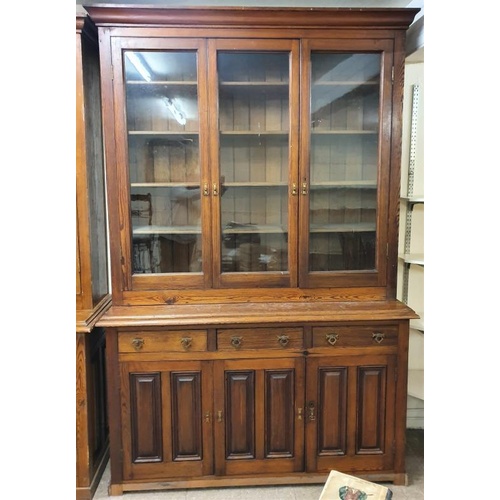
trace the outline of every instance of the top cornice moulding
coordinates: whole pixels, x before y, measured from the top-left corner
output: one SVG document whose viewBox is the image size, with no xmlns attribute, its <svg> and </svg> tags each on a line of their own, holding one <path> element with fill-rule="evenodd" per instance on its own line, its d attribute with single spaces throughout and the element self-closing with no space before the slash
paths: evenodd
<svg viewBox="0 0 500 500">
<path fill-rule="evenodd" d="M 271 7 L 160 7 L 156 5 L 127 5 L 95 4 L 84 7 L 97 26 L 191 26 L 195 27 L 236 26 L 252 27 L 257 25 L 261 27 L 336 28 L 352 28 L 407 29 L 420 9 L 416 8 L 357 8 L 291 7 L 287 8 Z"/>
</svg>

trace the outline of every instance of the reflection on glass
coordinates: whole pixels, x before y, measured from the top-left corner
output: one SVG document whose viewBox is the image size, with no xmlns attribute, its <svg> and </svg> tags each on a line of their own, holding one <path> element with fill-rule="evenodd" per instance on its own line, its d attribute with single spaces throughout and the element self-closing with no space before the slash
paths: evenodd
<svg viewBox="0 0 500 500">
<path fill-rule="evenodd" d="M 124 58 L 126 82 L 126 102 L 128 137 L 129 178 L 131 185 L 132 253 L 133 273 L 162 273 L 201 272 L 202 247 L 201 242 L 199 132 L 197 85 L 197 59 L 195 51 L 126 51 Z"/>
<path fill-rule="evenodd" d="M 220 52 L 218 56 L 219 92 L 219 129 L 221 189 L 221 224 L 222 232 L 221 259 L 223 272 L 275 272 L 288 270 L 288 194 L 287 190 L 289 162 L 289 53 L 269 52 Z"/>
<path fill-rule="evenodd" d="M 313 52 L 311 56 L 311 122 L 309 271 L 360 270 L 375 269 L 377 182 L 379 122 L 380 54 L 362 54 Z"/>
</svg>

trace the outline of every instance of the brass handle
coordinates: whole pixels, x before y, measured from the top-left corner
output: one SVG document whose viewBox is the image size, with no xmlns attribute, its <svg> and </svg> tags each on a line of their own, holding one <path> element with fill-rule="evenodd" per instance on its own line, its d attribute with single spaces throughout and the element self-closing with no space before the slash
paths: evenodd
<svg viewBox="0 0 500 500">
<path fill-rule="evenodd" d="M 297 184 L 295 183 L 292 184 L 292 189 L 291 193 L 293 196 L 297 195 L 298 191 L 297 190 Z"/>
<path fill-rule="evenodd" d="M 210 420 L 211 416 L 210 412 L 205 412 L 204 416 L 204 420 L 206 423 L 210 423 Z"/>
<path fill-rule="evenodd" d="M 315 412 L 315 403 L 312 401 L 311 400 L 308 404 L 308 416 L 310 421 L 314 421 L 316 419 Z"/>
<path fill-rule="evenodd" d="M 217 422 L 222 422 L 222 419 L 223 413 L 220 409 L 217 413 Z"/>
<path fill-rule="evenodd" d="M 213 183 L 213 194 L 214 196 L 218 196 L 219 192 L 218 194 L 218 187 L 217 183 Z"/>
<path fill-rule="evenodd" d="M 234 348 L 238 349 L 241 347 L 243 340 L 243 338 L 241 337 L 236 337 L 236 336 L 231 338 L 231 344 Z"/>
<path fill-rule="evenodd" d="M 333 346 L 338 341 L 339 337 L 339 335 L 335 333 L 331 333 L 326 335 L 326 340 L 329 344 Z"/>
<path fill-rule="evenodd" d="M 131 342 L 136 351 L 137 351 L 141 350 L 144 344 L 144 339 L 140 338 L 134 338 Z"/>
<path fill-rule="evenodd" d="M 184 337 L 183 339 L 182 337 L 180 342 L 182 347 L 186 350 L 190 348 L 192 344 L 192 338 L 188 337 Z"/>
<path fill-rule="evenodd" d="M 289 337 L 286 335 L 279 335 L 278 337 L 277 335 L 278 341 L 282 347 L 286 347 L 288 345 L 289 341 Z"/>
<path fill-rule="evenodd" d="M 308 186 L 307 182 L 303 182 L 302 185 L 302 195 L 307 195 L 308 191 Z"/>
<path fill-rule="evenodd" d="M 297 418 L 298 420 L 302 420 L 303 416 L 302 418 L 303 412 L 303 408 L 298 408 L 297 411 Z"/>
<path fill-rule="evenodd" d="M 205 196 L 209 196 L 209 187 L 208 183 L 204 183 L 203 190 L 203 195 Z"/>
<path fill-rule="evenodd" d="M 378 343 L 379 344 L 383 341 L 385 337 L 385 333 L 379 332 L 375 332 L 373 333 L 372 334 L 372 339 Z"/>
</svg>

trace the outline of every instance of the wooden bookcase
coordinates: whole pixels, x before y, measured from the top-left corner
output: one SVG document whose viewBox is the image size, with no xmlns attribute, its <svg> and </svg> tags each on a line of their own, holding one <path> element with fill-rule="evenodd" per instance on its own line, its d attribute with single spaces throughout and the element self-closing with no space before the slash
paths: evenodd
<svg viewBox="0 0 500 500">
<path fill-rule="evenodd" d="M 106 329 L 111 461 L 111 494 L 147 489 L 324 482 L 331 468 L 377 480 L 406 481 L 404 460 L 408 339 L 408 323 L 416 314 L 396 298 L 402 100 L 405 33 L 417 9 L 183 8 L 96 5 L 86 7 L 99 30 L 110 235 L 112 306 L 97 323 Z"/>
<path fill-rule="evenodd" d="M 77 10 L 76 19 L 76 235 L 76 457 L 76 498 L 80 500 L 90 500 L 94 494 L 109 457 L 109 437 L 106 395 L 105 370 L 105 337 L 103 328 L 95 324 L 111 303 L 111 296 L 109 292 L 103 149 L 100 102 L 100 87 L 97 30 L 85 13 Z"/>
</svg>

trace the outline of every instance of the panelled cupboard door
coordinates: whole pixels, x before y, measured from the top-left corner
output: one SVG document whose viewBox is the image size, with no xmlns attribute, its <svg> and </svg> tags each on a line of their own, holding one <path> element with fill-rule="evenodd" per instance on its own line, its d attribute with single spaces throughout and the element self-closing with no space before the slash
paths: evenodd
<svg viewBox="0 0 500 500">
<path fill-rule="evenodd" d="M 394 355 L 363 356 L 316 357 L 307 359 L 307 381 L 305 409 L 306 431 L 306 470 L 322 472 L 334 469 L 345 471 L 380 471 L 393 469 L 394 453 L 393 447 L 394 433 L 395 377 L 396 359 Z"/>
<path fill-rule="evenodd" d="M 389 40 L 306 40 L 302 42 L 301 65 L 301 131 L 299 257 L 299 285 L 305 287 L 338 286 L 382 286 L 386 284 L 391 129 L 393 42 Z"/>
<path fill-rule="evenodd" d="M 299 358 L 284 359 L 219 361 L 215 364 L 214 381 L 215 387 L 214 434 L 216 445 L 216 471 L 217 475 L 264 474 L 299 472 L 303 470 L 304 430 L 303 407 L 304 387 L 304 360 Z"/>
<path fill-rule="evenodd" d="M 123 363 L 121 372 L 122 398 L 122 421 L 123 475 L 125 480 L 142 479 L 155 479 L 162 477 L 205 476 L 213 473 L 213 447 L 211 422 L 212 406 L 212 366 L 210 362 L 198 361 L 180 361 L 178 362 L 133 362 Z"/>
<path fill-rule="evenodd" d="M 209 67 L 209 105 L 211 141 L 213 229 L 214 283 L 215 287 L 296 286 L 297 204 L 298 148 L 299 40 L 246 40 L 217 39 L 208 41 Z"/>
<path fill-rule="evenodd" d="M 211 284 L 210 197 L 206 192 L 209 180 L 208 164 L 207 119 L 206 44 L 204 40 L 165 38 L 139 38 L 117 37 L 112 39 L 112 61 L 115 122 L 115 176 L 109 176 L 108 183 L 114 192 L 110 205 L 111 219 L 115 225 L 110 231 L 120 234 L 119 248 L 112 243 L 111 248 L 115 264 L 120 263 L 124 289 L 187 288 L 204 288 Z"/>
</svg>

